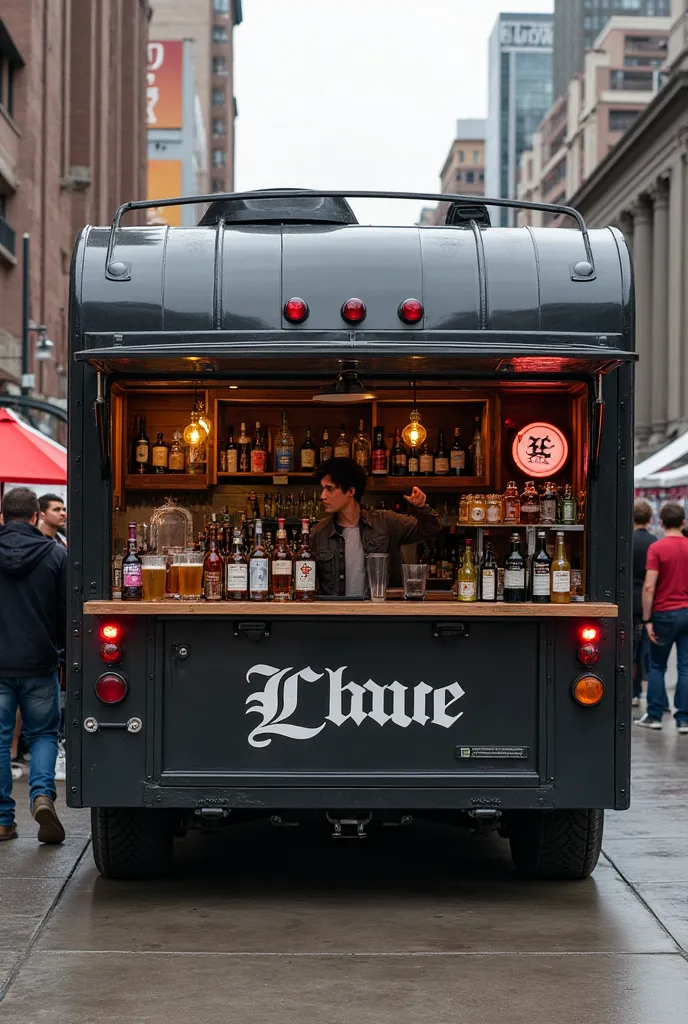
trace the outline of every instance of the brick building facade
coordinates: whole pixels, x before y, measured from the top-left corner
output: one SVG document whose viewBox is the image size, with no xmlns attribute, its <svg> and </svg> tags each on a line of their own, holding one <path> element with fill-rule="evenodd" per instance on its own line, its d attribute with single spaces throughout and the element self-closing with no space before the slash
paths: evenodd
<svg viewBox="0 0 688 1024">
<path fill-rule="evenodd" d="M 33 393 L 57 399 L 66 398 L 67 306 L 69 264 L 75 236 L 85 223 L 107 223 L 120 203 L 145 195 L 146 157 L 145 102 L 146 48 L 150 7 L 148 0 L 4 0 L 0 9 L 0 286 L 0 390 L 20 383 L 22 322 L 22 235 L 30 234 L 30 321 L 44 325 L 55 347 L 52 361 L 36 364 L 31 356 L 29 370 L 36 375 Z M 33 354 L 36 334 L 30 335 L 30 350 Z"/>
</svg>

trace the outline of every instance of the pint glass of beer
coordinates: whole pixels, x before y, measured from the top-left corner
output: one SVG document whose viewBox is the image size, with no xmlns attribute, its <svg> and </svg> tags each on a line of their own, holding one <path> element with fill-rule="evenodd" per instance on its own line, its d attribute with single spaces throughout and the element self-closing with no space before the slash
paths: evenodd
<svg viewBox="0 0 688 1024">
<path fill-rule="evenodd" d="M 167 561 L 168 569 L 167 574 L 166 599 L 179 599 L 179 565 L 183 558 L 183 548 L 179 547 L 172 547 L 167 550 Z"/>
<path fill-rule="evenodd" d="M 178 565 L 179 577 L 179 594 L 182 601 L 200 601 L 202 589 L 202 580 L 204 552 L 185 551 L 181 556 L 174 556 L 181 558 Z"/>
<path fill-rule="evenodd" d="M 166 557 L 162 555 L 141 555 L 142 567 L 143 601 L 163 601 L 165 596 L 166 576 Z"/>
</svg>

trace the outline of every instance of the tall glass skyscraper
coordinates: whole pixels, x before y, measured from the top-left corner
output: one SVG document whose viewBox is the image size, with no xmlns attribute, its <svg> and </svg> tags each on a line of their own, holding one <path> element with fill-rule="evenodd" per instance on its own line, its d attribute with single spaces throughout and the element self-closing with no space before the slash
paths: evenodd
<svg viewBox="0 0 688 1024">
<path fill-rule="evenodd" d="M 486 139 L 486 195 L 503 198 L 516 198 L 519 161 L 524 150 L 530 148 L 532 135 L 553 102 L 552 75 L 553 23 L 551 15 L 501 13 L 489 40 L 489 88 Z M 491 213 L 493 225 L 515 224 L 516 212 L 492 208 Z"/>
</svg>

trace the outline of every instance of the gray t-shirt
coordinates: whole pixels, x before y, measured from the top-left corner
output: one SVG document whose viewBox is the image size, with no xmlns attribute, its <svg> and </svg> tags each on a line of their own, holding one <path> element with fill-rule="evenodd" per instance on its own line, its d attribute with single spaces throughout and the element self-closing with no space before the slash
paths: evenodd
<svg viewBox="0 0 688 1024">
<path fill-rule="evenodd" d="M 345 544 L 345 592 L 347 597 L 365 597 L 366 586 L 365 567 L 365 557 L 361 539 L 360 526 L 356 525 L 351 527 L 342 527 Z"/>
</svg>

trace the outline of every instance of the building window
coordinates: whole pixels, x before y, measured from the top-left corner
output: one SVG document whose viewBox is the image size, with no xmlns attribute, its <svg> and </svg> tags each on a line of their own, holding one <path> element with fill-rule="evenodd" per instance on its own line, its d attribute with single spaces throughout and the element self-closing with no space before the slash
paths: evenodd
<svg viewBox="0 0 688 1024">
<path fill-rule="evenodd" d="M 463 163 L 465 159 L 465 155 L 464 151 L 460 149 L 458 152 L 458 159 L 460 163 Z"/>
<path fill-rule="evenodd" d="M 229 0 L 213 0 L 213 9 L 216 14 L 229 14 Z"/>
<path fill-rule="evenodd" d="M 215 118 L 212 122 L 212 132 L 213 136 L 221 136 L 226 134 L 225 125 L 224 121 L 220 118 Z"/>
<path fill-rule="evenodd" d="M 213 192 L 225 192 L 225 183 L 223 179 L 213 178 L 212 180 L 211 187 Z"/>
<path fill-rule="evenodd" d="M 625 132 L 630 128 L 639 115 L 640 111 L 634 110 L 619 109 L 615 110 L 609 110 L 609 130 L 612 132 Z"/>
<path fill-rule="evenodd" d="M 229 38 L 227 28 L 218 26 L 213 26 L 213 42 L 216 44 L 220 44 L 227 43 Z"/>
<path fill-rule="evenodd" d="M 474 149 L 473 154 L 473 161 L 474 165 L 478 165 L 481 163 L 480 156 L 480 151 Z"/>
<path fill-rule="evenodd" d="M 612 70 L 610 76 L 610 86 L 612 90 L 621 91 L 651 91 L 653 88 L 653 71 L 627 70 Z"/>
<path fill-rule="evenodd" d="M 459 183 L 463 181 L 463 174 L 461 171 L 457 171 L 455 177 L 456 182 L 460 182 Z"/>
<path fill-rule="evenodd" d="M 15 233 L 5 218 L 6 214 L 5 199 L 5 195 L 0 195 L 0 246 L 12 255 L 15 255 Z"/>
<path fill-rule="evenodd" d="M 469 185 L 474 183 L 475 176 L 474 171 L 470 170 L 466 172 L 466 181 Z"/>
<path fill-rule="evenodd" d="M 224 150 L 220 149 L 213 149 L 212 154 L 212 162 L 213 166 L 218 167 L 224 167 L 226 163 L 226 154 Z"/>
<path fill-rule="evenodd" d="M 225 102 L 225 90 L 218 87 L 214 87 L 212 91 L 212 104 L 215 106 L 223 106 Z"/>
<path fill-rule="evenodd" d="M 212 70 L 214 75 L 227 75 L 227 62 L 225 57 L 213 57 L 212 62 Z"/>
<path fill-rule="evenodd" d="M 0 104 L 10 116 L 14 114 L 14 79 L 15 71 L 23 67 L 24 63 L 20 53 L 16 48 L 1 19 L 0 22 L 0 69 Z"/>
<path fill-rule="evenodd" d="M 480 183 L 484 183 L 485 179 L 485 175 L 484 172 L 480 172 L 479 175 L 479 179 Z"/>
</svg>

